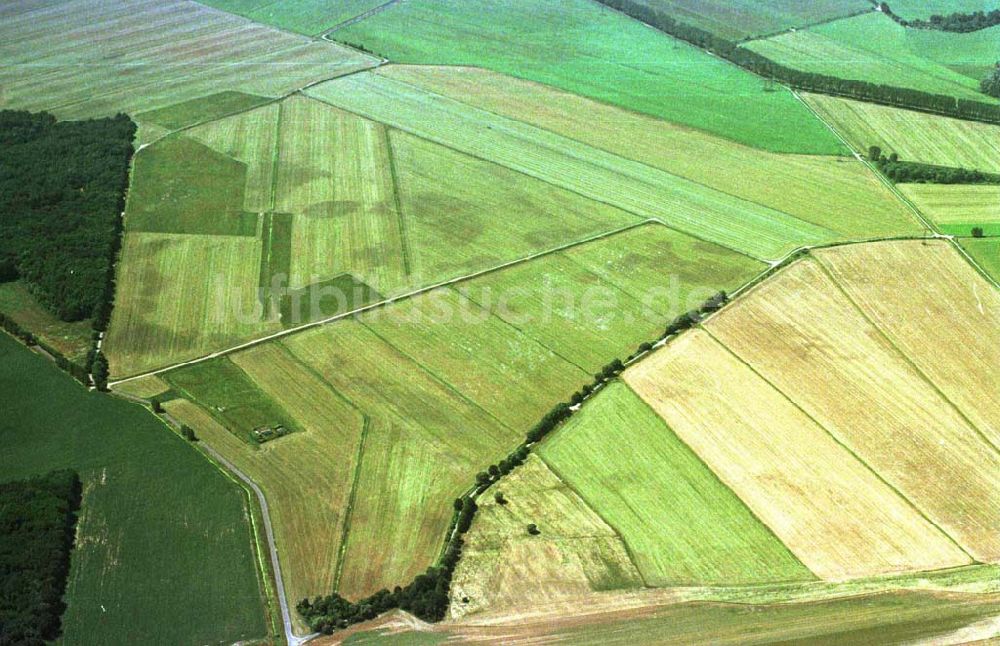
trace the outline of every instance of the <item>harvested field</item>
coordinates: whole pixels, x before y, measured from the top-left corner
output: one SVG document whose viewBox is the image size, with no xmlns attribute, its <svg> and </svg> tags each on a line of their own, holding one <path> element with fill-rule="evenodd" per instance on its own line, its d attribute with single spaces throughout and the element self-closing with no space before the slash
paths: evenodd
<svg viewBox="0 0 1000 646">
<path fill-rule="evenodd" d="M 392 65 L 381 67 L 376 73 L 505 117 L 527 123 L 627 159 L 633 160 L 834 230 L 853 238 L 919 231 L 919 226 L 901 203 L 866 167 L 849 158 L 776 154 L 601 103 L 538 84 L 475 68 Z"/>
<path fill-rule="evenodd" d="M 978 561 L 1000 561 L 1000 538 L 995 530 L 1000 519 L 1000 455 L 867 320 L 815 261 L 806 260 L 789 267 L 736 302 L 706 324 L 705 329 L 862 461 Z M 907 281 L 906 289 L 895 293 L 909 300 L 928 284 Z M 967 343 L 974 351 L 982 337 L 970 336 Z M 979 398 L 982 391 L 976 388 L 966 399 Z"/>
<path fill-rule="evenodd" d="M 451 586 L 450 617 L 455 618 L 478 612 L 547 602 L 597 591 L 643 587 L 643 579 L 632 562 L 620 537 L 571 489 L 550 471 L 541 459 L 532 456 L 494 489 L 504 497 L 501 505 L 492 494 L 482 498 L 471 530 L 464 536 L 465 546 Z M 541 533 L 532 537 L 526 530 L 529 523 L 537 525 Z"/>
<path fill-rule="evenodd" d="M 866 152 L 869 146 L 878 145 L 886 153 L 896 152 L 902 160 L 981 170 L 985 172 L 1000 172 L 1000 126 L 939 116 L 822 95 L 803 94 L 803 98 L 826 120 L 859 151 Z"/>
<path fill-rule="evenodd" d="M 1000 235 L 1000 186 L 995 185 L 902 184 L 897 187 L 927 216 L 933 220 L 944 233 L 961 236 L 970 236 L 973 227 L 982 228 L 987 235 Z"/>
<path fill-rule="evenodd" d="M 816 255 L 845 291 L 887 337 L 967 418 L 996 448 L 1000 451 L 1000 400 L 982 394 L 1000 392 L 1000 293 L 979 274 L 945 241 L 904 241 L 845 247 L 821 251 Z"/>
<path fill-rule="evenodd" d="M 778 35 L 764 40 L 751 41 L 744 46 L 786 67 L 804 71 L 945 95 L 965 99 L 989 102 L 994 100 L 979 92 L 978 80 L 956 71 L 927 55 L 943 55 L 942 47 L 928 48 L 921 38 L 911 39 L 910 31 L 879 12 L 868 13 Z M 967 39 L 965 34 L 943 34 L 937 39 L 958 46 Z"/>
<path fill-rule="evenodd" d="M 812 572 L 825 579 L 834 580 L 895 572 L 941 568 L 965 564 L 972 560 L 808 416 L 703 331 L 689 332 L 624 373 L 626 382 L 657 411 L 682 440 L 709 466 Z"/>
<path fill-rule="evenodd" d="M 0 84 L 4 89 L 0 107 L 18 109 L 47 109 L 61 118 L 80 118 L 126 112 L 143 112 L 226 91 L 236 91 L 259 96 L 281 96 L 312 82 L 369 67 L 376 62 L 371 58 L 334 44 L 276 30 L 185 0 L 154 0 L 94 2 L 73 0 L 52 5 L 25 5 L 0 23 Z"/>
<path fill-rule="evenodd" d="M 693 454 L 649 407 L 626 386 L 616 382 L 595 398 L 541 446 L 540 454 L 553 470 L 623 537 L 647 585 L 739 584 L 810 579 L 814 577 L 713 473 Z"/>
<path fill-rule="evenodd" d="M 261 242 L 256 238 L 237 236 L 200 236 L 135 232 L 126 235 L 117 274 L 117 290 L 114 308 L 104 348 L 114 377 L 121 377 L 196 357 L 278 329 L 277 323 L 262 321 L 257 292 Z"/>
<path fill-rule="evenodd" d="M 309 35 L 316 35 L 344 21 L 348 20 L 384 3 L 386 0 L 338 0 L 333 4 L 324 0 L 208 0 L 204 3 L 219 9 L 244 16 L 252 20 Z"/>
<path fill-rule="evenodd" d="M 660 218 L 669 226 L 761 258 L 774 258 L 803 243 L 833 239 L 835 232 L 676 176 L 514 120 L 508 119 L 380 75 L 361 73 L 309 88 L 307 94 L 352 112 L 501 165 L 633 213 L 640 218 Z"/>
<path fill-rule="evenodd" d="M 151 375 L 146 377 L 121 384 L 114 387 L 114 392 L 144 399 L 150 399 L 163 394 L 170 390 L 170 385 L 158 376 Z"/>
<path fill-rule="evenodd" d="M 597 3 L 586 0 L 562 0 L 557 3 L 513 2 L 498 0 L 470 0 L 446 3 L 433 0 L 408 0 L 335 33 L 336 39 L 360 44 L 397 62 L 476 66 L 543 83 L 601 101 L 709 131 L 743 143 L 777 151 L 819 154 L 839 154 L 842 145 L 785 90 L 771 91 L 762 80 L 695 47 L 664 34 Z"/>
<path fill-rule="evenodd" d="M 298 288 L 349 272 L 384 294 L 401 287 L 405 276 L 403 243 L 396 206 L 385 131 L 381 125 L 338 110 L 320 102 L 297 96 L 286 100 L 282 107 L 275 207 L 277 211 L 295 214 L 293 228 L 290 287 Z"/>
<path fill-rule="evenodd" d="M 762 2 L 751 0 L 641 0 L 637 4 L 666 13 L 679 22 L 706 30 L 728 40 L 737 41 L 756 36 L 761 36 L 871 10 L 871 4 L 862 0 L 821 0 L 816 2 L 802 3 L 791 0 L 769 0 Z"/>
<path fill-rule="evenodd" d="M 397 130 L 389 132 L 399 199 L 414 275 L 427 282 L 463 275 L 639 221 L 635 215 L 496 164 L 488 162 Z"/>
</svg>

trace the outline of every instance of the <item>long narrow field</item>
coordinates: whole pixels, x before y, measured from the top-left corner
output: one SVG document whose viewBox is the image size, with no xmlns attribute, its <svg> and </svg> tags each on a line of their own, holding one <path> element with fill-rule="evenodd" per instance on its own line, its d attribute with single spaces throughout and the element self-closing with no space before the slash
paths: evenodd
<svg viewBox="0 0 1000 646">
<path fill-rule="evenodd" d="M 942 33 L 932 37 L 932 44 L 927 37 L 910 38 L 911 31 L 899 25 L 880 12 L 869 13 L 779 35 L 765 40 L 752 41 L 744 46 L 779 63 L 794 69 L 880 84 L 908 88 L 966 99 L 993 102 L 991 98 L 979 92 L 977 79 L 955 71 L 944 63 L 934 60 L 934 56 L 947 58 L 945 50 L 968 51 L 964 43 L 981 37 L 977 35 Z"/>
<path fill-rule="evenodd" d="M 911 29 L 906 32 L 907 41 L 911 50 L 919 53 L 923 56 L 968 77 L 977 82 L 987 77 L 997 61 L 997 53 L 1000 49 L 1000 26 L 994 26 L 989 28 L 967 33 L 957 33 L 926 29 Z"/>
<path fill-rule="evenodd" d="M 630 160 L 654 167 L 715 189 L 788 214 L 854 238 L 915 232 L 918 226 L 903 206 L 871 172 L 853 159 L 831 156 L 776 154 L 592 100 L 542 85 L 476 68 L 427 66 L 387 65 L 376 73 L 511 119 L 521 121 Z"/>
<path fill-rule="evenodd" d="M 451 586 L 450 617 L 455 618 L 477 612 L 581 596 L 589 592 L 643 587 L 643 579 L 631 560 L 620 537 L 538 458 L 532 456 L 496 489 L 503 495 L 502 503 L 493 498 L 485 499 L 480 503 L 473 528 L 465 535 L 465 546 Z M 529 523 L 536 525 L 542 534 L 533 537 L 525 530 Z"/>
<path fill-rule="evenodd" d="M 702 330 L 687 333 L 625 373 L 625 380 L 666 422 L 682 440 L 713 470 L 810 570 L 822 578 L 834 580 L 913 570 L 935 569 L 970 563 L 971 559 L 905 500 L 795 405 Z"/>
<path fill-rule="evenodd" d="M 998 0 L 897 0 L 891 5 L 894 12 L 907 19 L 929 19 L 933 14 L 946 15 L 955 12 L 969 13 L 977 11 L 987 12 L 1000 7 Z"/>
<path fill-rule="evenodd" d="M 0 403 L 2 407 L 0 467 L 4 479 L 18 479 L 62 468 L 76 469 L 83 481 L 83 494 L 66 593 L 61 642 L 97 646 L 112 643 L 227 643 L 267 639 L 268 627 L 256 565 L 246 497 L 234 483 L 141 407 L 86 391 L 42 357 L 34 354 L 4 334 L 0 334 Z"/>
<path fill-rule="evenodd" d="M 1000 538 L 995 530 L 1000 513 L 1000 488 L 995 477 L 1000 471 L 1000 455 L 879 332 L 813 260 L 799 262 L 758 287 L 709 322 L 705 329 L 860 459 L 978 561 L 1000 561 Z M 903 298 L 910 299 L 929 286 L 906 277 L 893 286 Z M 978 400 L 984 383 L 967 393 Z M 984 341 L 981 321 L 975 344 Z M 971 388 L 980 371 L 963 384 Z"/>
<path fill-rule="evenodd" d="M 263 96 L 280 96 L 313 82 L 375 65 L 374 59 L 338 45 L 276 30 L 187 0 L 141 0 L 137 2 L 76 0 L 48 5 L 27 4 L 16 13 L 5 17 L 0 27 L 0 85 L 4 86 L 0 108 L 45 109 L 64 119 L 128 112 L 141 112 L 228 90 Z"/>
<path fill-rule="evenodd" d="M 1000 172 L 1000 126 L 956 119 L 827 96 L 806 94 L 802 97 L 858 151 L 866 151 L 871 145 L 879 145 L 885 153 L 896 152 L 902 160 L 981 170 L 987 172 Z"/>
<path fill-rule="evenodd" d="M 638 4 L 669 15 L 679 22 L 698 27 L 724 38 L 735 41 L 753 37 L 757 37 L 871 10 L 871 4 L 862 0 L 821 0 L 814 2 L 803 3 L 792 0 L 769 0 L 765 3 L 748 0 L 641 0 Z"/>
<path fill-rule="evenodd" d="M 961 236 L 970 236 L 974 227 L 982 228 L 987 235 L 1000 235 L 1000 186 L 994 185 L 905 184 L 897 186 L 924 214 L 932 219 L 944 233 Z"/>
<path fill-rule="evenodd" d="M 555 86 L 574 93 L 705 130 L 743 143 L 777 151 L 836 155 L 842 150 L 834 137 L 785 91 L 770 92 L 763 81 L 696 48 L 589 0 L 563 0 L 557 3 L 538 3 L 526 1 L 476 0 L 445 2 L 438 0 L 414 0 L 398 3 L 377 15 L 338 31 L 334 36 L 345 42 L 358 43 L 397 62 L 478 66 Z"/>
<path fill-rule="evenodd" d="M 996 448 L 1000 451 L 1000 400 L 982 395 L 1000 390 L 1000 293 L 984 279 L 945 241 L 909 241 L 845 247 L 820 252 L 816 255 L 847 293 L 890 340 L 967 418 Z"/>
<path fill-rule="evenodd" d="M 622 536 L 647 584 L 655 586 L 706 584 L 740 584 L 790 580 L 807 580 L 814 577 L 664 423 L 643 401 L 623 384 L 613 384 L 542 445 L 541 456 L 552 469 Z"/>
<path fill-rule="evenodd" d="M 364 72 L 309 88 L 308 94 L 337 106 L 472 155 L 477 156 L 625 210 L 643 218 L 657 217 L 675 228 L 762 258 L 776 258 L 799 244 L 832 239 L 837 235 L 832 231 L 748 201 L 740 199 L 643 164 L 636 163 L 524 123 L 504 118 L 398 81 Z"/>
<path fill-rule="evenodd" d="M 340 23 L 362 14 L 384 3 L 387 0 L 339 0 L 332 5 L 325 0 L 207 0 L 204 4 L 226 11 L 247 17 L 252 20 L 309 35 L 317 35 Z"/>
</svg>

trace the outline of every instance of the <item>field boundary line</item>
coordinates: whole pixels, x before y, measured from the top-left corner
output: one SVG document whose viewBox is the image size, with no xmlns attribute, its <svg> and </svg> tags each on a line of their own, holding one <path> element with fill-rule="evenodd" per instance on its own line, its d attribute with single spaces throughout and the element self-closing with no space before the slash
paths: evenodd
<svg viewBox="0 0 1000 646">
<path fill-rule="evenodd" d="M 942 528 L 912 501 L 884 477 L 856 452 L 818 420 L 801 405 L 783 390 L 779 388 L 747 361 L 709 331 L 705 326 L 700 327 L 712 340 L 716 344 L 737 361 L 746 367 L 760 380 L 809 419 L 838 445 L 910 507 L 926 522 L 933 527 L 970 559 L 970 564 L 981 563 L 964 548 L 961 544 Z"/>
<path fill-rule="evenodd" d="M 402 208 L 402 199 L 400 193 L 400 187 L 395 156 L 390 134 L 391 126 L 375 121 L 382 127 L 386 148 L 392 185 L 393 197 L 396 211 L 399 230 L 405 275 L 410 276 L 412 272 L 408 230 L 406 224 L 406 218 Z"/>
<path fill-rule="evenodd" d="M 753 35 L 734 42 L 740 47 L 747 43 L 769 39 L 789 33 L 797 31 L 805 31 L 815 27 L 851 18 L 878 11 L 873 5 L 868 8 L 837 16 L 799 25 L 792 26 L 779 31 L 758 35 Z"/>
<path fill-rule="evenodd" d="M 913 202 L 898 190 L 890 180 L 859 153 L 835 127 L 806 101 L 801 97 L 798 91 L 785 87 L 801 103 L 845 145 L 855 159 L 861 163 L 899 200 L 910 210 L 920 224 L 937 237 L 948 237 L 943 235 L 931 221 L 926 218 Z"/>
<path fill-rule="evenodd" d="M 487 275 L 568 249 L 611 237 L 629 230 L 652 224 L 659 223 L 654 218 L 633 223 L 544 250 L 471 273 L 442 281 L 356 308 L 352 310 L 283 330 L 192 359 L 110 381 L 108 385 L 112 387 L 148 376 L 160 374 L 179 368 L 237 352 L 276 339 L 288 336 L 389 305 L 438 289 Z"/>
<path fill-rule="evenodd" d="M 577 489 L 566 480 L 563 476 L 549 461 L 545 460 L 538 448 L 541 442 L 536 442 L 531 451 L 564 486 L 580 499 L 582 503 L 607 525 L 621 542 L 629 559 L 646 589 L 657 589 L 649 584 L 644 573 L 640 567 L 631 547 L 619 529 L 601 514 L 592 503 L 585 498 Z M 554 432 L 548 435 L 555 435 Z M 494 484 L 499 484 L 499 480 Z"/>
<path fill-rule="evenodd" d="M 820 258 L 815 258 L 821 270 L 831 281 L 841 294 L 864 319 L 922 380 L 955 412 L 993 451 L 1000 455 L 1000 447 L 993 443 L 966 415 L 912 359 L 899 345 L 895 339 L 880 325 L 870 317 L 868 313 L 850 294 L 837 277 L 832 269 Z"/>
<path fill-rule="evenodd" d="M 366 441 L 370 430 L 371 418 L 368 414 L 362 412 L 363 420 L 361 432 L 359 437 L 351 486 L 341 528 L 341 536 L 339 545 L 332 589 L 339 592 L 342 574 L 346 555 L 355 500 L 362 469 L 362 463 Z"/>
<path fill-rule="evenodd" d="M 676 224 L 668 224 L 659 216 L 652 216 L 641 214 L 630 208 L 608 202 L 605 197 L 596 197 L 587 195 L 576 189 L 558 184 L 552 181 L 475 153 L 463 151 L 449 144 L 443 143 L 406 129 L 390 125 L 372 118 L 353 110 L 346 109 L 320 97 L 306 96 L 363 119 L 385 125 L 413 137 L 450 150 L 461 155 L 500 167 L 563 191 L 570 193 L 588 201 L 606 206 L 631 215 L 644 221 L 653 221 L 686 235 L 730 250 L 758 261 L 768 263 L 773 260 L 752 255 L 749 251 L 738 249 L 720 241 L 711 240 L 700 233 L 694 233 L 684 229 Z M 679 180 L 689 182 L 716 193 L 770 210 L 808 226 L 820 229 L 835 236 L 841 235 L 839 232 L 820 226 L 784 212 L 718 190 L 650 165 L 610 153 L 604 150 L 544 129 L 537 129 L 555 134 L 575 143 L 586 146 L 629 162 L 642 165 L 656 172 L 663 173 Z M 612 173 L 631 182 L 651 186 L 644 180 L 638 180 L 596 163 L 585 162 L 590 165 Z M 501 118 L 531 126 L 530 124 L 505 117 Z M 547 150 L 553 150 L 545 146 L 541 146 Z"/>
<path fill-rule="evenodd" d="M 401 0 L 388 0 L 388 1 L 350 18 L 337 24 L 318 34 L 315 38 L 319 38 L 330 41 L 329 35 L 339 30 L 363 21 L 384 11 L 399 3 Z"/>
</svg>

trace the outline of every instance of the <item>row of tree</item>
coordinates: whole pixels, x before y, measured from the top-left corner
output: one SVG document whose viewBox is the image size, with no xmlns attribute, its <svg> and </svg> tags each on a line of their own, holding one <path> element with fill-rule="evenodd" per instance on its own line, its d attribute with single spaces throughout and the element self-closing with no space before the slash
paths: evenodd
<svg viewBox="0 0 1000 646">
<path fill-rule="evenodd" d="M 880 171 L 895 183 L 973 184 L 1000 184 L 1000 175 L 982 172 L 977 170 L 927 164 L 900 160 L 895 152 L 886 156 L 878 146 L 871 146 L 868 151 L 868 159 L 876 164 Z"/>
<path fill-rule="evenodd" d="M 426 621 L 439 621 L 444 618 L 448 606 L 450 584 L 464 545 L 464 534 L 469 531 L 478 508 L 476 498 L 527 460 L 533 446 L 571 416 L 582 402 L 608 382 L 619 376 L 626 366 L 622 360 L 616 358 L 594 375 L 594 379 L 572 394 L 569 402 L 558 403 L 527 432 L 525 440 L 502 460 L 476 475 L 475 483 L 470 492 L 454 501 L 454 514 L 440 561 L 405 587 L 397 587 L 392 591 L 384 589 L 356 602 L 349 601 L 337 593 L 312 599 L 302 599 L 295 608 L 314 631 L 328 634 L 356 623 L 370 620 L 387 611 L 398 608 L 405 610 Z M 718 292 L 696 309 L 679 316 L 669 323 L 659 341 L 675 335 L 697 324 L 704 316 L 721 308 L 729 300 L 725 292 Z M 643 343 L 628 359 L 634 360 L 652 349 L 654 343 Z M 537 528 L 529 528 L 529 533 L 538 533 Z"/>
<path fill-rule="evenodd" d="M 0 328 L 17 338 L 30 347 L 37 346 L 53 357 L 57 366 L 85 385 L 89 385 L 89 366 L 70 360 L 53 347 L 43 342 L 30 331 L 2 312 L 0 312 Z"/>
<path fill-rule="evenodd" d="M 824 94 L 989 123 L 1000 123 L 1000 105 L 925 92 L 918 90 L 837 77 L 794 69 L 775 62 L 758 53 L 742 47 L 735 43 L 694 26 L 678 22 L 666 12 L 637 0 L 598 0 L 603 3 L 664 32 L 708 51 L 762 77 L 782 83 L 795 89 Z"/>
<path fill-rule="evenodd" d="M 914 19 L 908 20 L 894 13 L 886 1 L 878 4 L 880 11 L 904 27 L 962 33 L 968 33 L 992 27 L 1000 24 L 1000 8 L 988 12 L 978 11 L 967 13 L 956 12 L 946 15 L 934 14 L 928 19 Z"/>
<path fill-rule="evenodd" d="M 58 637 L 61 630 L 61 616 L 65 608 L 62 598 L 65 591 L 75 533 L 76 513 L 80 506 L 82 491 L 80 479 L 74 471 L 64 470 L 27 480 L 0 484 L 0 644 L 39 646 Z"/>
</svg>

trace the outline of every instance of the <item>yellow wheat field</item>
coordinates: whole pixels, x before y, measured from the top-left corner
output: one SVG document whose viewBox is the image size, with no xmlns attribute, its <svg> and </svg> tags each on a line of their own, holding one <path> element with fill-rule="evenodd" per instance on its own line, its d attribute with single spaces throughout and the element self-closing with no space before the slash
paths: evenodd
<svg viewBox="0 0 1000 646">
<path fill-rule="evenodd" d="M 969 563 L 969 557 L 803 412 L 700 329 L 689 332 L 625 373 L 626 381 L 791 550 L 814 574 L 832 580 L 909 570 L 932 569 Z"/>
<path fill-rule="evenodd" d="M 725 310 L 705 326 L 709 333 L 748 364 L 879 475 L 977 560 L 987 561 L 1000 559 L 1000 455 L 866 319 L 816 262 L 808 259 L 791 266 Z M 899 295 L 905 298 L 919 289 L 912 285 Z"/>
<path fill-rule="evenodd" d="M 1000 293 L 967 263 L 951 245 L 944 241 L 904 241 L 845 247 L 820 251 L 817 256 L 847 292 L 890 339 L 971 422 L 1000 451 L 1000 385 Z"/>
</svg>

